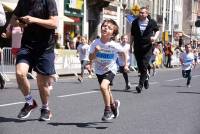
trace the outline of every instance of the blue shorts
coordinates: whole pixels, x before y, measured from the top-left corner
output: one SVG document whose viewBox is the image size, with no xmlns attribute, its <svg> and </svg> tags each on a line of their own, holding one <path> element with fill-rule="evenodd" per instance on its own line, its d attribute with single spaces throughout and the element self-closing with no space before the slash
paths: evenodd
<svg viewBox="0 0 200 134">
<path fill-rule="evenodd" d="M 54 51 L 50 51 L 34 49 L 26 48 L 21 48 L 17 55 L 16 60 L 16 64 L 23 63 L 27 63 L 31 68 L 32 66 L 33 70 L 39 74 L 44 75 L 51 75 L 55 74 L 55 68 L 54 64 L 55 56 Z"/>
</svg>

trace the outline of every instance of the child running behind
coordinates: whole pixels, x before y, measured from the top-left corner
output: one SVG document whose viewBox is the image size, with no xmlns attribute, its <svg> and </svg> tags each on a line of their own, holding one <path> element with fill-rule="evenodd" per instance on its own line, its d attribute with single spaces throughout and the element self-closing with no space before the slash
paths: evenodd
<svg viewBox="0 0 200 134">
<path fill-rule="evenodd" d="M 87 38 L 83 36 L 81 37 L 79 38 L 81 38 L 81 42 L 79 46 L 77 48 L 77 53 L 79 53 L 79 57 L 81 64 L 81 74 L 79 78 L 78 76 L 78 81 L 82 82 L 83 80 L 84 69 L 87 69 L 88 73 L 89 71 L 89 76 L 87 77 L 92 78 L 90 65 L 89 60 L 89 53 L 90 47 L 87 42 Z"/>
<path fill-rule="evenodd" d="M 117 72 L 117 66 L 116 61 L 118 53 L 122 53 L 123 54 L 125 58 L 124 60 L 126 61 L 124 67 L 125 71 L 128 71 L 127 59 L 126 55 L 122 50 L 120 44 L 113 41 L 110 39 L 114 39 L 118 32 L 119 27 L 115 21 L 111 19 L 107 19 L 109 20 L 104 20 L 101 26 L 101 38 L 99 39 L 94 40 L 94 41 L 91 45 L 89 58 L 94 62 L 95 66 L 95 72 L 99 83 L 105 106 L 104 113 L 102 119 L 104 121 L 108 121 L 114 118 L 118 117 L 119 113 L 120 100 L 114 100 L 114 99 L 111 92 L 111 87 L 113 79 Z"/>
<path fill-rule="evenodd" d="M 185 47 L 185 52 L 183 52 L 180 56 L 180 60 L 182 67 L 182 76 L 185 78 L 187 78 L 187 84 L 186 84 L 188 88 L 190 87 L 191 79 L 192 78 L 191 74 L 191 70 L 194 64 L 194 54 L 192 52 L 191 44 L 186 44 Z"/>
<path fill-rule="evenodd" d="M 125 71 L 124 68 L 125 63 L 124 58 L 122 54 L 120 54 L 119 53 L 118 58 L 119 72 L 122 73 L 125 81 L 126 87 L 125 85 L 125 90 L 129 90 L 131 87 L 131 85 L 128 78 L 128 72 Z M 128 44 L 128 36 L 126 35 L 122 35 L 121 38 L 121 44 L 120 42 L 123 51 L 124 51 L 127 56 L 127 60 L 129 61 L 130 59 L 130 55 L 129 57 L 130 53 L 130 44 Z M 128 65 L 130 65 L 130 62 L 128 62 Z"/>
</svg>

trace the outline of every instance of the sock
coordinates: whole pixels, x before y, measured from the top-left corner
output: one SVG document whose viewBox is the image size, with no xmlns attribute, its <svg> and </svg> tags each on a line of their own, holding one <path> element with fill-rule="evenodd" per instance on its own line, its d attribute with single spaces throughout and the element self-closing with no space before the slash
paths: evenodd
<svg viewBox="0 0 200 134">
<path fill-rule="evenodd" d="M 111 106 L 112 111 L 113 110 L 116 109 L 115 103 L 112 103 Z"/>
<path fill-rule="evenodd" d="M 109 106 L 105 106 L 105 111 L 111 111 L 111 107 Z"/>
<path fill-rule="evenodd" d="M 33 105 L 33 98 L 30 93 L 29 95 L 25 96 L 25 99 L 26 103 L 30 104 L 28 105 Z"/>
<path fill-rule="evenodd" d="M 48 103 L 46 104 L 42 104 L 42 109 L 45 109 L 49 110 L 49 108 Z"/>
</svg>

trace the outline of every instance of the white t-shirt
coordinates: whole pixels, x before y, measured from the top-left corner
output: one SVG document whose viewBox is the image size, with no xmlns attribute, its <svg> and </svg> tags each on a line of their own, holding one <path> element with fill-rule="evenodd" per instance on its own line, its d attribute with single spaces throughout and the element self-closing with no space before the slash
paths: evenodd
<svg viewBox="0 0 200 134">
<path fill-rule="evenodd" d="M 186 52 L 182 53 L 180 56 L 180 60 L 181 58 L 183 62 L 182 66 L 182 70 L 190 70 L 192 67 L 192 65 L 194 61 L 194 54 L 190 52 L 191 53 L 184 53 Z"/>
<path fill-rule="evenodd" d="M 0 3 L 0 26 L 4 26 L 6 22 L 6 18 L 4 10 L 1 2 Z"/>
<path fill-rule="evenodd" d="M 88 44 L 82 45 L 84 44 L 80 44 L 77 49 L 77 50 L 79 53 L 79 57 L 80 61 L 83 60 L 89 61 L 89 56 L 90 46 Z"/>
<path fill-rule="evenodd" d="M 94 59 L 95 69 L 95 73 L 100 75 L 104 74 L 109 71 L 112 71 L 115 75 L 117 72 L 117 66 L 116 62 L 118 54 L 118 52 L 122 52 L 122 48 L 120 44 L 116 42 L 112 41 L 106 43 L 102 43 L 100 39 L 96 39 L 91 45 L 90 49 L 90 53 L 94 53 L 96 46 L 100 46 L 101 50 L 100 51 L 96 53 L 96 58 Z"/>
<path fill-rule="evenodd" d="M 126 53 L 128 62 L 128 66 L 130 63 L 130 51 L 129 53 L 130 48 L 130 44 L 125 43 L 127 44 L 123 45 L 121 45 L 122 49 L 122 51 L 124 51 Z M 125 64 L 125 62 L 122 55 L 120 54 L 118 54 L 118 62 L 119 66 L 124 66 Z"/>
</svg>

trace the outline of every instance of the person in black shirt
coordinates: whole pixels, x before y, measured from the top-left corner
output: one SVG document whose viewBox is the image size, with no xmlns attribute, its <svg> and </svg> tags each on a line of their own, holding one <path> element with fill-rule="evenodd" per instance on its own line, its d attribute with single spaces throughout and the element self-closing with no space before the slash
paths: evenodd
<svg viewBox="0 0 200 134">
<path fill-rule="evenodd" d="M 149 63 L 152 53 L 152 43 L 155 42 L 155 41 L 159 35 L 159 29 L 156 22 L 152 19 L 149 16 L 148 10 L 146 7 L 142 7 L 140 10 L 138 18 L 137 18 L 132 22 L 131 33 L 131 44 L 135 44 L 133 45 L 135 57 L 137 62 L 138 70 L 140 73 L 139 85 L 137 87 L 136 85 L 136 90 L 139 94 L 144 86 L 147 90 L 149 88 L 149 84 L 148 79 L 149 81 L 149 75 L 148 70 L 150 67 Z"/>
<path fill-rule="evenodd" d="M 58 14 L 56 5 L 55 0 L 19 0 L 17 6 L 14 11 L 11 19 L 10 24 L 13 25 L 18 19 L 24 28 L 21 48 L 17 54 L 16 61 L 16 75 L 18 84 L 22 92 L 25 97 L 26 102 L 24 106 L 18 115 L 18 118 L 27 118 L 30 114 L 33 109 L 37 107 L 37 103 L 33 98 L 30 91 L 30 84 L 27 78 L 28 70 L 30 66 L 34 68 L 33 69 L 37 74 L 37 82 L 39 90 L 42 103 L 41 113 L 40 120 L 50 120 L 52 115 L 49 109 L 48 103 L 48 99 L 50 95 L 49 86 L 52 80 L 52 77 L 55 73 L 54 61 L 55 57 L 54 50 L 55 43 L 54 32 L 57 27 Z"/>
</svg>

